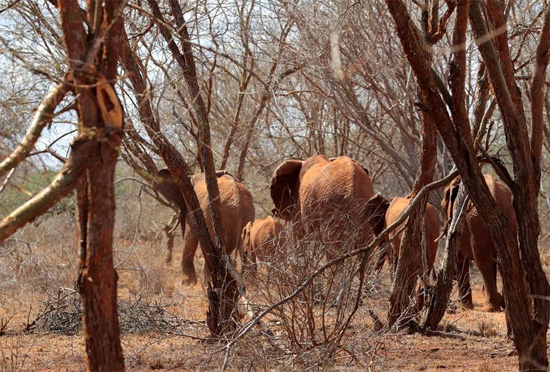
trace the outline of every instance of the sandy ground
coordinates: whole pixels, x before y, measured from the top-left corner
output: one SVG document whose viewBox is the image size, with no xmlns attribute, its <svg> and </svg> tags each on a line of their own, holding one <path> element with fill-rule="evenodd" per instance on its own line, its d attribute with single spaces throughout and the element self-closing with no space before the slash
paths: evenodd
<svg viewBox="0 0 550 372">
<path fill-rule="evenodd" d="M 269 352 L 269 343 L 266 337 L 258 334 L 239 344 L 231 355 L 229 369 L 236 371 L 323 370 L 346 371 L 364 370 L 371 371 L 459 371 L 497 372 L 517 370 L 517 358 L 512 343 L 507 339 L 504 313 L 490 313 L 480 311 L 484 304 L 480 277 L 474 273 L 473 280 L 475 310 L 463 310 L 458 307 L 455 313 L 445 315 L 442 325 L 451 325 L 462 332 L 449 332 L 449 337 L 425 336 L 419 334 L 393 333 L 389 332 L 375 333 L 366 310 L 371 309 L 384 320 L 387 309 L 388 287 L 383 292 L 381 298 L 361 306 L 350 328 L 346 331 L 347 349 L 337 353 L 332 365 L 314 366 L 294 355 L 289 355 L 283 360 L 274 360 Z M 154 265 L 150 264 L 147 273 L 136 278 L 136 271 L 129 267 L 144 267 L 145 258 L 138 262 L 127 262 L 120 268 L 119 297 L 131 303 L 144 294 L 148 304 L 162 304 L 164 309 L 180 319 L 190 320 L 187 325 L 172 332 L 166 330 L 123 334 L 122 341 L 127 369 L 133 371 L 165 370 L 174 371 L 187 371 L 220 370 L 224 360 L 223 344 L 205 343 L 195 338 L 207 337 L 208 333 L 204 323 L 207 305 L 204 290 L 200 284 L 193 287 L 185 287 L 180 284 L 181 277 L 176 256 L 173 265 L 166 266 L 163 261 L 163 252 L 160 248 L 155 252 L 157 260 Z M 9 320 L 7 335 L 0 336 L 0 371 L 85 371 L 84 342 L 81 332 L 73 336 L 39 333 L 23 333 L 24 326 L 37 315 L 45 297 L 30 287 L 18 291 L 5 292 L 0 300 L 0 321 Z"/>
</svg>

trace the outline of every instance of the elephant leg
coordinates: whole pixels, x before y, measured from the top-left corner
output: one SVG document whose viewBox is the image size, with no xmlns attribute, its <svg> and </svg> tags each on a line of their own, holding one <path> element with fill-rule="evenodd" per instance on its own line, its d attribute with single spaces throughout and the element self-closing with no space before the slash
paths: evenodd
<svg viewBox="0 0 550 372">
<path fill-rule="evenodd" d="M 198 243 L 198 239 L 196 235 L 190 230 L 185 237 L 185 242 L 181 266 L 182 264 L 183 277 L 182 284 L 187 285 L 193 285 L 197 283 L 197 279 L 196 274 L 194 263 L 194 257 L 197 249 Z"/>
<path fill-rule="evenodd" d="M 174 238 L 174 234 L 168 230 L 171 230 L 168 228 L 169 226 L 164 227 L 164 231 L 167 237 L 167 254 L 166 259 L 165 261 L 168 266 L 172 263 L 173 254 Z"/>
<path fill-rule="evenodd" d="M 474 308 L 470 283 L 469 274 L 469 260 L 460 252 L 458 252 L 457 259 L 457 270 L 458 276 L 459 294 L 459 298 L 461 305 L 465 308 L 470 309 Z"/>
<path fill-rule="evenodd" d="M 383 267 L 385 261 L 388 257 L 390 254 L 391 247 L 390 243 L 384 241 L 380 243 L 380 247 L 378 251 L 377 257 L 376 270 L 377 273 L 380 272 Z"/>
<path fill-rule="evenodd" d="M 497 266 L 495 262 L 489 257 L 485 257 L 481 262 L 477 261 L 476 263 L 482 275 L 484 283 L 484 290 L 487 300 L 487 305 L 484 310 L 492 312 L 500 311 L 504 306 L 504 300 L 502 296 L 497 289 L 496 272 Z"/>
</svg>

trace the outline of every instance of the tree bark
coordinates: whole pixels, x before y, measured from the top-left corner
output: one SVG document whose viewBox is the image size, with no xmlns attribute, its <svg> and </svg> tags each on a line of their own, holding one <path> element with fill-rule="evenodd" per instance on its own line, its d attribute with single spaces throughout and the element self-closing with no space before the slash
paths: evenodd
<svg viewBox="0 0 550 372">
<path fill-rule="evenodd" d="M 426 244 L 422 244 L 422 229 L 428 194 L 420 200 L 419 205 L 410 215 L 404 230 L 399 253 L 399 260 L 390 298 L 390 309 L 388 317 L 390 326 L 396 324 L 398 328 L 408 323 L 419 309 L 415 305 L 413 300 L 417 282 L 419 276 L 425 277 L 425 268 L 422 264 L 422 257 L 426 257 Z M 437 138 L 433 118 L 423 110 L 422 114 L 423 124 L 423 138 L 420 161 L 419 174 L 410 196 L 413 199 L 423 187 L 431 182 L 435 171 L 437 148 Z M 427 22 L 426 24 L 424 43 L 427 43 Z M 420 91 L 420 96 L 422 99 L 424 93 Z M 430 48 L 425 48 L 427 54 Z"/>
<path fill-rule="evenodd" d="M 190 227 L 198 236 L 199 242 L 207 267 L 211 274 L 212 283 L 208 283 L 209 307 L 207 315 L 207 321 L 212 337 L 216 338 L 229 332 L 235 328 L 234 316 L 238 297 L 237 282 L 227 269 L 231 266 L 229 256 L 225 254 L 220 223 L 216 206 L 219 202 L 219 194 L 210 145 L 209 129 L 204 102 L 200 97 L 200 91 L 196 76 L 186 78 L 193 98 L 193 105 L 199 126 L 199 146 L 203 163 L 205 167 L 206 179 L 214 224 L 215 237 L 211 237 L 197 197 L 189 178 L 192 173 L 186 162 L 172 144 L 168 142 L 160 130 L 160 126 L 153 115 L 152 104 L 147 93 L 146 86 L 138 60 L 131 50 L 126 34 L 121 43 L 120 50 L 123 66 L 128 73 L 137 98 L 140 118 L 144 122 L 146 131 L 158 149 L 168 168 L 176 184 L 182 193 L 189 211 L 195 211 L 187 216 Z M 149 0 L 149 4 L 152 10 L 156 23 L 167 42 L 170 50 L 184 71 L 192 73 L 186 68 L 187 58 L 193 58 L 188 40 L 184 43 L 189 48 L 182 54 L 172 39 L 172 34 L 167 27 L 157 3 L 153 0 Z M 183 18 L 178 9 L 179 4 L 172 4 L 175 8 L 175 16 L 182 22 Z M 187 30 L 179 29 L 185 37 Z"/>
<path fill-rule="evenodd" d="M 466 72 L 466 53 L 465 48 L 461 47 L 466 41 L 466 31 L 468 22 L 469 0 L 460 2 L 457 6 L 456 18 L 452 41 L 455 52 L 453 54 L 450 69 L 449 83 L 451 88 L 452 97 L 451 108 L 451 114 L 455 123 L 460 123 L 461 130 L 465 131 L 469 131 L 469 119 L 467 114 L 465 88 Z M 444 265 L 438 273 L 438 278 L 432 302 L 430 304 L 424 325 L 429 329 L 436 329 L 444 315 L 449 300 L 452 287 L 452 281 L 454 276 L 457 251 L 457 245 L 455 237 L 455 233 L 456 223 L 455 218 L 459 217 L 455 212 L 448 234 L 445 248 Z M 476 106 L 477 111 L 484 111 L 484 103 L 479 100 L 479 105 Z M 479 94 L 482 98 L 484 94 L 484 85 L 481 85 Z M 461 183 L 460 190 L 460 194 L 465 196 L 464 187 Z"/>
<path fill-rule="evenodd" d="M 90 155 L 89 166 L 77 189 L 77 201 L 79 221 L 80 258 L 78 280 L 83 307 L 83 327 L 87 357 L 88 371 L 124 371 L 124 366 L 117 309 L 117 275 L 114 268 L 112 247 L 115 212 L 114 182 L 115 168 L 122 137 L 122 109 L 113 88 L 106 80 L 115 81 L 118 56 L 114 49 L 123 26 L 120 16 L 124 1 L 89 2 L 88 14 L 93 25 L 92 35 L 88 35 L 84 29 L 79 4 L 71 0 L 59 0 L 63 32 L 69 58 L 70 74 L 74 78 L 81 132 L 90 131 L 97 134 L 94 151 Z"/>
<path fill-rule="evenodd" d="M 466 201 L 467 196 L 465 192 L 463 184 L 460 184 L 457 196 L 457 204 L 458 208 L 455 208 L 447 233 L 447 238 L 443 260 L 443 267 L 438 273 L 437 284 L 431 301 L 428 307 L 428 312 L 423 327 L 427 329 L 436 330 L 446 311 L 450 296 L 454 277 L 455 277 L 458 248 L 457 244 L 458 240 L 456 234 L 459 224 L 464 220 L 459 220 L 462 209 Z"/>
<path fill-rule="evenodd" d="M 485 221 L 492 237 L 499 249 L 499 267 L 502 274 L 507 317 L 519 355 L 521 370 L 546 368 L 548 364 L 546 341 L 550 305 L 546 299 L 550 293 L 548 283 L 541 266 L 537 243 L 539 228 L 537 205 L 538 185 L 535 172 L 536 156 L 529 147 L 527 128 L 520 95 L 515 83 L 514 71 L 507 46 L 507 32 L 496 35 L 493 41 L 485 36 L 489 34 L 484 18 L 489 18 L 495 27 L 505 27 L 502 12 L 494 0 L 487 0 L 487 14 L 483 16 L 477 0 L 472 0 L 470 4 L 470 22 L 477 38 L 484 41 L 479 48 L 486 65 L 502 116 L 508 145 L 514 166 L 515 179 L 512 185 L 513 202 L 519 229 L 519 250 L 517 237 L 508 229 L 505 215 L 491 196 L 476 163 L 471 132 L 463 127 L 464 123 L 453 121 L 448 115 L 436 84 L 423 55 L 414 26 L 402 1 L 398 0 L 385 1 L 396 24 L 396 28 L 409 62 L 414 72 L 421 90 L 425 93 L 426 104 L 451 155 L 461 175 L 467 192 L 476 208 L 484 211 Z M 542 135 L 533 131 L 532 136 Z"/>
</svg>

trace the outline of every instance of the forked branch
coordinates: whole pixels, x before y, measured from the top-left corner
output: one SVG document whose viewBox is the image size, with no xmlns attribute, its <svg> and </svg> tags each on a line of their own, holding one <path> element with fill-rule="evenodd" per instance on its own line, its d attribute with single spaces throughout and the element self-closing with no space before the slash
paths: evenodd
<svg viewBox="0 0 550 372">
<path fill-rule="evenodd" d="M 13 152 L 5 159 L 0 164 L 0 178 L 4 177 L 8 172 L 18 166 L 30 153 L 33 149 L 41 134 L 44 127 L 50 123 L 54 117 L 54 110 L 62 101 L 69 89 L 69 85 L 64 80 L 53 88 L 40 104 L 35 114 L 31 124 L 24 138 Z"/>
</svg>

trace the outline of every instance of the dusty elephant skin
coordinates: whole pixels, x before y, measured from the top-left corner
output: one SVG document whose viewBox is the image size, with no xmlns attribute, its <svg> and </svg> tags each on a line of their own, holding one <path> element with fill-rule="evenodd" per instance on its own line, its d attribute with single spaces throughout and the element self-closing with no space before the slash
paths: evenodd
<svg viewBox="0 0 550 372">
<path fill-rule="evenodd" d="M 247 266 L 251 266 L 253 272 L 257 271 L 257 264 L 263 262 L 268 262 L 283 253 L 281 250 L 284 246 L 284 237 L 282 233 L 284 229 L 283 225 L 275 218 L 269 216 L 263 219 L 258 219 L 247 224 L 243 230 L 242 236 L 243 254 L 243 264 L 245 261 Z"/>
<path fill-rule="evenodd" d="M 255 213 L 252 196 L 245 186 L 237 181 L 230 175 L 222 171 L 217 172 L 221 203 L 221 221 L 224 232 L 224 241 L 229 254 L 241 245 L 241 233 L 244 226 L 254 220 Z M 198 245 L 198 239 L 195 233 L 189 228 L 185 228 L 184 249 L 182 258 L 183 284 L 192 285 L 198 283 L 194 263 L 194 258 Z M 181 213 L 180 221 L 184 223 L 187 211 L 183 197 L 167 170 L 163 168 L 158 175 L 160 179 L 159 188 L 162 194 L 169 200 L 179 206 Z M 191 180 L 198 198 L 211 235 L 213 236 L 212 220 L 209 208 L 208 193 L 203 173 L 192 176 Z"/>
<path fill-rule="evenodd" d="M 393 224 L 410 204 L 410 199 L 405 197 L 394 197 L 390 203 L 383 196 L 377 195 L 368 202 L 369 208 L 374 210 L 378 213 L 373 213 L 374 218 L 373 222 L 375 233 L 379 233 L 385 228 Z M 431 272 L 433 268 L 438 247 L 438 239 L 441 223 L 438 213 L 430 203 L 427 203 L 424 218 L 424 224 L 426 247 L 426 259 L 427 263 L 426 272 Z M 388 237 L 393 239 L 390 247 L 385 248 L 379 257 L 378 266 L 379 270 L 387 258 L 391 264 L 393 274 L 397 267 L 402 231 L 400 231 L 403 224 L 394 230 Z"/>
<path fill-rule="evenodd" d="M 371 226 L 363 218 L 366 203 L 374 194 L 371 180 L 366 169 L 353 159 L 343 156 L 330 159 L 322 155 L 317 155 L 304 160 L 288 160 L 279 165 L 272 178 L 270 189 L 272 199 L 275 205 L 273 212 L 275 216 L 290 221 L 298 221 L 304 234 L 314 234 L 327 246 L 331 245 L 333 249 L 338 249 L 342 244 L 342 239 L 349 239 L 352 232 L 357 235 L 359 242 L 366 242 L 372 234 Z"/>
<path fill-rule="evenodd" d="M 457 265 L 459 293 L 463 306 L 467 308 L 473 308 L 469 274 L 469 261 L 473 260 L 482 274 L 485 294 L 488 303 L 486 311 L 498 311 L 505 306 L 502 295 L 498 292 L 496 276 L 497 272 L 497 248 L 492 239 L 481 215 L 471 201 L 467 201 L 457 229 L 458 248 Z M 517 223 L 512 205 L 511 194 L 508 189 L 491 175 L 485 174 L 484 178 L 495 201 L 505 212 L 508 217 L 508 228 L 517 233 Z M 458 177 L 445 188 L 443 201 L 441 205 L 446 214 L 447 224 L 449 223 L 456 205 L 455 195 L 460 181 Z"/>
</svg>

